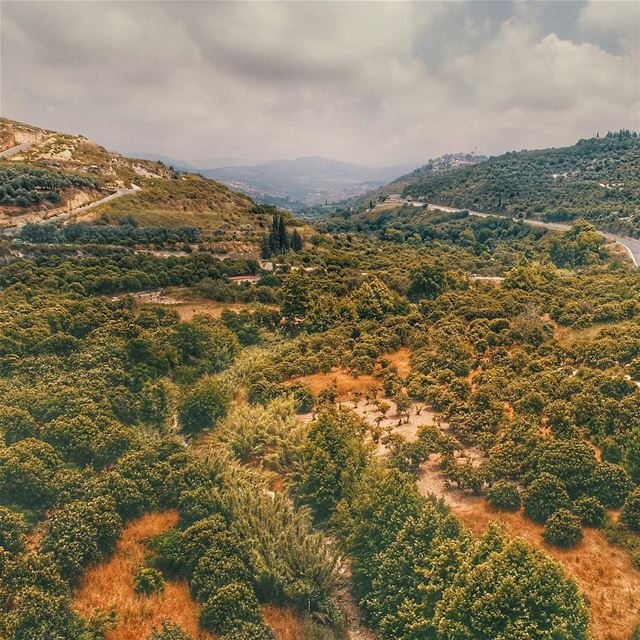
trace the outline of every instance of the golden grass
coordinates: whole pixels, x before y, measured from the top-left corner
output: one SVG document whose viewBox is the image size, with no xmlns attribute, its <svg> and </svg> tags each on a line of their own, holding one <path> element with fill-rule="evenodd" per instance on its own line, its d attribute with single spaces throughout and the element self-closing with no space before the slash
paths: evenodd
<svg viewBox="0 0 640 640">
<path fill-rule="evenodd" d="M 273 630 L 276 636 L 277 640 L 300 640 L 302 631 L 300 621 L 294 612 L 289 609 L 283 609 L 269 605 L 264 608 L 263 613 L 265 620 Z"/>
<path fill-rule="evenodd" d="M 365 393 L 373 386 L 381 388 L 382 384 L 380 380 L 372 375 L 362 375 L 354 376 L 344 368 L 336 367 L 325 373 L 320 372 L 313 374 L 292 379 L 288 382 L 299 381 L 307 384 L 315 397 L 322 391 L 329 388 L 335 381 L 338 401 L 345 401 L 351 399 L 352 392 Z M 381 356 L 397 367 L 399 375 L 405 377 L 410 371 L 410 362 L 411 352 L 406 347 L 395 352 Z"/>
<path fill-rule="evenodd" d="M 74 595 L 73 608 L 88 619 L 97 608 L 115 607 L 118 618 L 116 627 L 107 633 L 107 640 L 145 640 L 151 632 L 166 620 L 179 625 L 196 640 L 213 640 L 213 636 L 200 630 L 198 626 L 199 608 L 190 596 L 186 582 L 167 581 L 163 592 L 153 596 L 141 596 L 133 593 L 133 574 L 144 561 L 145 553 L 144 540 L 168 529 L 177 523 L 178 515 L 176 511 L 147 514 L 127 525 L 111 559 L 90 569 Z"/>
</svg>

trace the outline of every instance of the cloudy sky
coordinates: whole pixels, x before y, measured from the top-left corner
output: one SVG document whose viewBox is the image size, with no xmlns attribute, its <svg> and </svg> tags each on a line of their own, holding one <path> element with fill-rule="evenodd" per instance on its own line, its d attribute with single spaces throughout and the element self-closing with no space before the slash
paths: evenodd
<svg viewBox="0 0 640 640">
<path fill-rule="evenodd" d="M 508 150 L 562 145 L 611 129 L 640 127 L 640 3 L 615 1 L 499 2 L 280 2 L 44 2 L 1 1 L 1 114 L 45 127 L 86 135 L 112 149 L 161 153 L 204 167 L 224 158 L 248 162 L 313 154 L 371 165 L 417 163 L 449 151 L 477 150 L 490 155 Z"/>
</svg>

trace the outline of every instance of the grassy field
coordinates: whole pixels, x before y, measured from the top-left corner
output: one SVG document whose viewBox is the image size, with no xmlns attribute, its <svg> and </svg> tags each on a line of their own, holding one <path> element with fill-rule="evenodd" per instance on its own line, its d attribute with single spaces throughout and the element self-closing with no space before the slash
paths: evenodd
<svg viewBox="0 0 640 640">
<path fill-rule="evenodd" d="M 141 226 L 163 226 L 167 227 L 194 226 L 204 229 L 213 229 L 226 228 L 233 231 L 242 231 L 243 224 L 256 229 L 267 229 L 270 221 L 256 216 L 252 213 L 253 203 L 247 196 L 233 192 L 219 183 L 196 176 L 184 176 L 174 180 L 153 179 L 145 180 L 140 183 L 141 191 L 112 201 L 98 208 L 84 219 L 95 221 L 100 220 L 110 223 L 117 223 L 125 217 L 131 217 Z"/>
</svg>

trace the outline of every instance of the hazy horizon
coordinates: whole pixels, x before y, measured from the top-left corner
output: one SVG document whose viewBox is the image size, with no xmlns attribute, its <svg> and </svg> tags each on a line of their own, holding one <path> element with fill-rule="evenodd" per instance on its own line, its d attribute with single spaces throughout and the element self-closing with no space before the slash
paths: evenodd
<svg viewBox="0 0 640 640">
<path fill-rule="evenodd" d="M 222 158 L 242 164 L 315 156 L 374 167 L 421 164 L 445 153 L 472 152 L 490 156 L 512 150 L 572 145 L 577 139 L 621 128 L 637 129 L 640 124 L 640 59 L 637 34 L 640 27 L 640 5 L 634 2 L 486 2 L 370 3 L 54 2 L 3 2 L 0 7 L 2 44 L 1 115 L 70 133 L 80 133 L 113 150 L 164 155 L 203 169 Z"/>
</svg>

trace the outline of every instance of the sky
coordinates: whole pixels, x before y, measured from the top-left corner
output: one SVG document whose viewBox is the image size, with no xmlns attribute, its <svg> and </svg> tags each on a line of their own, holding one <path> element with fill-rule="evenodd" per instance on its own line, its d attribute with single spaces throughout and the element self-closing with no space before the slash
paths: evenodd
<svg viewBox="0 0 640 640">
<path fill-rule="evenodd" d="M 609 0 L 421 2 L 273 2 L 21 1 L 1 0 L 0 5 L 0 112 L 3 116 L 70 133 L 80 133 L 113 150 L 163 154 L 201 167 L 305 156 L 321 156 L 368 165 L 418 164 L 447 152 L 472 151 L 489 155 L 506 151 L 573 144 L 577 139 L 621 128 L 640 129 L 640 3 Z"/>
</svg>

